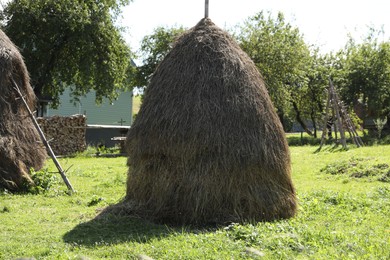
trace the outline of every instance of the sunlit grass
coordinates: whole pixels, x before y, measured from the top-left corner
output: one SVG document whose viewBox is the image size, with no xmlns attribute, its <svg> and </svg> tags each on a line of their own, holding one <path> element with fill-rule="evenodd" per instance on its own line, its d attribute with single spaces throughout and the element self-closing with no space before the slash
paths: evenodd
<svg viewBox="0 0 390 260">
<path fill-rule="evenodd" d="M 390 164 L 390 146 L 375 146 L 359 148 L 351 147 L 347 152 L 327 145 L 321 151 L 316 153 L 317 146 L 305 146 L 301 147 L 291 147 L 293 178 L 299 199 L 299 213 L 295 218 L 269 223 L 255 223 L 243 225 L 233 224 L 227 226 L 202 229 L 187 227 L 168 227 L 151 223 L 135 218 L 110 216 L 99 219 L 95 218 L 102 208 L 120 201 L 125 195 L 127 169 L 125 157 L 109 158 L 99 158 L 87 156 L 79 156 L 75 158 L 61 158 L 60 162 L 65 169 L 71 167 L 66 174 L 77 192 L 69 195 L 59 175 L 48 192 L 36 195 L 30 194 L 9 194 L 4 192 L 0 196 L 0 259 L 14 259 L 20 257 L 32 257 L 39 259 L 136 259 L 138 255 L 147 255 L 155 259 L 330 259 L 390 259 L 390 250 L 388 246 L 390 239 L 390 184 L 373 179 L 340 177 L 330 175 L 319 170 L 332 163 L 346 161 L 352 158 L 366 158 L 368 163 L 383 164 Z M 47 172 L 55 172 L 55 166 L 48 160 Z"/>
<path fill-rule="evenodd" d="M 133 115 L 136 115 L 138 112 L 140 108 L 142 102 L 141 100 L 141 96 L 139 95 L 133 97 L 133 102 L 132 111 Z"/>
</svg>

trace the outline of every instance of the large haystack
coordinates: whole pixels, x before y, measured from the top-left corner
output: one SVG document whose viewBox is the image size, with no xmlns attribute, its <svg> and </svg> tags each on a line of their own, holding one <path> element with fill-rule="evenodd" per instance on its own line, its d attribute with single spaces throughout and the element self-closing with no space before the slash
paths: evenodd
<svg viewBox="0 0 390 260">
<path fill-rule="evenodd" d="M 197 25 L 179 38 L 172 50 L 157 68 L 146 91 L 143 104 L 136 119 L 127 136 L 128 163 L 129 167 L 126 196 L 123 204 L 127 212 L 159 222 L 198 224 L 255 221 L 267 221 L 294 216 L 297 206 L 294 188 L 291 179 L 290 155 L 283 130 L 270 99 L 261 76 L 254 64 L 231 37 L 212 23 L 209 18 L 201 20 Z"/>
<path fill-rule="evenodd" d="M 5 34 L 0 29 L 0 129 L 0 189 L 3 188 L 13 191 L 21 190 L 32 184 L 29 172 L 30 168 L 37 170 L 41 168 L 46 158 L 46 152 L 44 146 L 40 143 L 40 138 L 24 105 L 16 92 L 12 83 L 12 77 L 19 87 L 31 109 L 34 110 L 35 102 L 35 95 L 30 85 L 28 72 L 21 55 L 16 47 Z"/>
</svg>

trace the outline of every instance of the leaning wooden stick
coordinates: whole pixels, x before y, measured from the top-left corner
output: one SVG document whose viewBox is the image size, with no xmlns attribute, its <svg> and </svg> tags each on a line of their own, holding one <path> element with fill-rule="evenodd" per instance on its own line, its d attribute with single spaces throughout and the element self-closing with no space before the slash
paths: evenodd
<svg viewBox="0 0 390 260">
<path fill-rule="evenodd" d="M 71 184 L 67 178 L 64 171 L 61 166 L 56 157 L 50 145 L 46 139 L 44 134 L 34 116 L 23 96 L 18 86 L 14 80 L 13 78 L 12 81 L 14 88 L 23 102 L 34 124 L 41 138 L 49 153 L 49 154 L 57 168 L 61 176 L 67 187 L 70 191 L 74 192 L 74 190 Z"/>
</svg>

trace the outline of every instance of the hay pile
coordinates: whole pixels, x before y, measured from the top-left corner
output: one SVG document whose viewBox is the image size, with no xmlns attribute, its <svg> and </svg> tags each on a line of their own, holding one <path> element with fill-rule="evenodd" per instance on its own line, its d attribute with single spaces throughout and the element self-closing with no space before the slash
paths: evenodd
<svg viewBox="0 0 390 260">
<path fill-rule="evenodd" d="M 35 95 L 30 85 L 28 72 L 21 55 L 16 47 L 5 34 L 4 32 L 0 30 L 0 127 L 0 188 L 6 189 L 12 191 L 18 191 L 24 189 L 33 183 L 29 174 L 30 167 L 36 170 L 41 168 L 46 158 L 46 151 L 44 147 L 40 142 L 40 138 L 29 115 L 27 110 L 15 91 L 11 79 L 13 78 L 19 87 L 25 98 L 31 110 L 34 110 L 35 104 Z"/>
<path fill-rule="evenodd" d="M 256 221 L 267 221 L 294 216 L 297 206 L 294 188 L 291 179 L 290 155 L 284 133 L 260 74 L 254 64 L 227 33 L 215 26 L 210 19 L 205 18 L 178 39 L 173 48 L 156 70 L 146 91 L 143 104 L 136 119 L 127 136 L 128 167 L 127 194 L 121 206 L 129 214 L 137 215 L 157 222 L 183 224 L 199 224 Z"/>
</svg>

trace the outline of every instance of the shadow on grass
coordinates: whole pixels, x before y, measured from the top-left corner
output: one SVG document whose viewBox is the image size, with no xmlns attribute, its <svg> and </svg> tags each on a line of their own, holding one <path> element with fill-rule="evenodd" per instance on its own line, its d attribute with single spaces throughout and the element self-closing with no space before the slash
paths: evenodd
<svg viewBox="0 0 390 260">
<path fill-rule="evenodd" d="M 318 153 L 322 151 L 332 152 L 332 153 L 348 151 L 349 149 L 349 147 L 345 148 L 342 147 L 342 145 L 336 144 L 334 145 L 326 145 L 321 148 L 320 147 L 313 153 Z"/>
<path fill-rule="evenodd" d="M 307 146 L 305 145 L 315 146 L 320 144 L 321 140 L 320 138 L 307 137 L 291 136 L 287 136 L 287 141 L 290 147 L 291 146 Z"/>
<path fill-rule="evenodd" d="M 186 233 L 204 233 L 213 232 L 226 225 L 218 225 L 215 223 L 211 223 L 203 225 L 181 225 L 176 223 L 164 224 L 157 224 L 147 220 L 134 216 L 132 210 L 128 208 L 126 204 L 119 203 L 105 208 L 100 214 L 90 221 L 80 224 L 70 231 L 66 233 L 63 237 L 64 242 L 75 245 L 94 246 L 101 244 L 108 245 L 126 242 L 133 242 L 144 243 L 156 238 L 161 239 L 168 236 Z M 167 221 L 163 223 L 170 223 Z"/>
<path fill-rule="evenodd" d="M 95 246 L 99 244 L 116 244 L 124 242 L 137 242 L 144 243 L 154 238 L 161 238 L 167 236 L 175 231 L 168 227 L 163 225 L 158 225 L 135 217 L 127 216 L 118 216 L 111 214 L 106 214 L 103 216 L 99 216 L 87 222 L 80 224 L 70 231 L 66 233 L 63 237 L 64 242 L 67 243 L 88 246 Z"/>
</svg>

